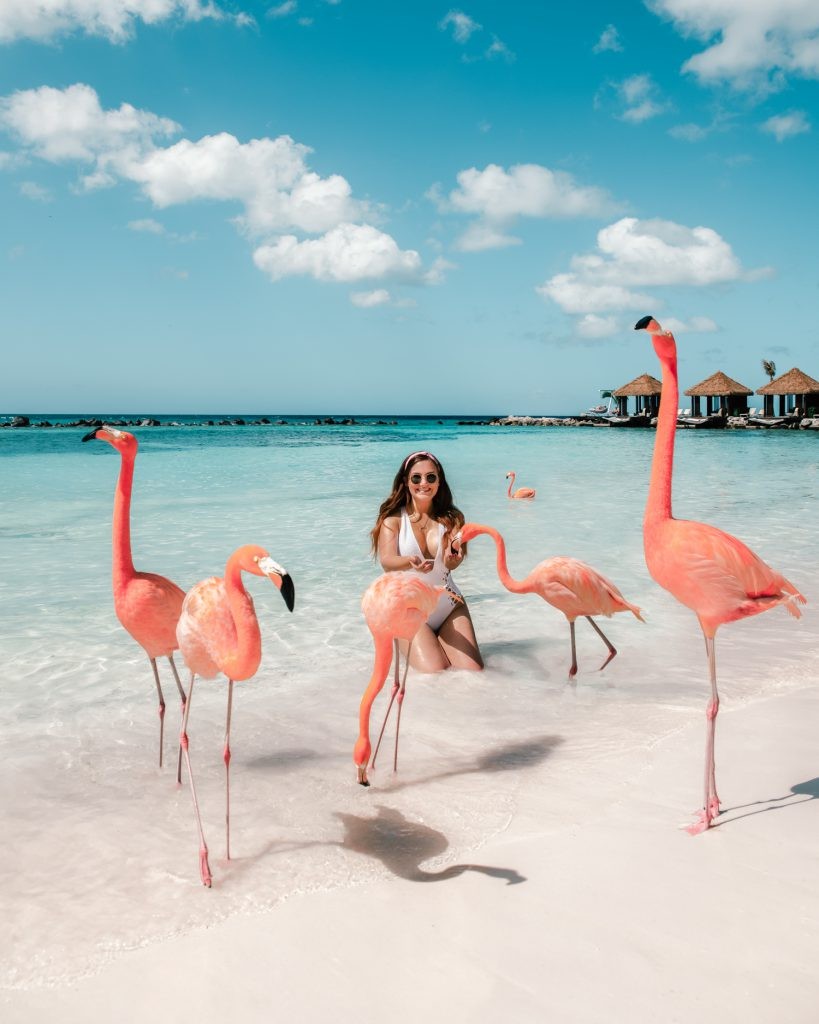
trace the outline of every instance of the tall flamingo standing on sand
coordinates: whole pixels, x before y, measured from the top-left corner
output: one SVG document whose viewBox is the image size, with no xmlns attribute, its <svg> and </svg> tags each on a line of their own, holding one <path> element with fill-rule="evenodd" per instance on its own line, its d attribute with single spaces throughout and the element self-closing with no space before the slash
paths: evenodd
<svg viewBox="0 0 819 1024">
<path fill-rule="evenodd" d="M 715 634 L 720 625 L 760 613 L 781 604 L 797 619 L 802 614 L 795 602 L 805 603 L 806 599 L 788 580 L 773 570 L 738 539 L 708 524 L 673 518 L 671 506 L 673 460 L 678 396 L 677 355 L 674 337 L 651 316 L 645 316 L 635 326 L 635 330 L 647 330 L 662 367 L 662 389 L 648 497 L 644 520 L 644 546 L 646 562 L 651 576 L 680 602 L 695 612 L 704 635 L 709 666 L 711 697 L 706 710 L 707 725 L 703 808 L 696 822 L 687 829 L 692 835 L 706 830 L 721 810 L 716 789 L 714 753 L 716 719 L 719 707 L 715 659 Z"/>
<path fill-rule="evenodd" d="M 234 681 L 245 681 L 255 675 L 261 660 L 261 635 L 252 599 L 243 586 L 241 575 L 243 571 L 259 576 L 267 576 L 279 589 L 289 610 L 293 610 L 295 593 L 292 578 L 262 547 L 247 544 L 233 552 L 227 562 L 224 578 L 211 577 L 193 586 L 185 599 L 177 630 L 179 646 L 191 676 L 180 740 L 187 766 L 200 841 L 200 872 L 203 884 L 210 887 L 212 878 L 191 767 L 187 730 L 195 675 L 210 680 L 222 672 L 228 679 L 228 698 L 223 756 L 226 772 L 226 857 L 230 861 L 230 732 Z"/>
<path fill-rule="evenodd" d="M 367 770 L 371 749 L 369 734 L 369 721 L 372 704 L 383 686 L 389 672 L 394 647 L 395 674 L 391 696 L 376 748 L 376 756 L 394 700 L 398 696 L 398 713 L 396 731 L 394 768 L 397 767 L 398 736 L 402 703 L 404 698 L 409 660 L 408 649 L 403 680 L 399 687 L 399 638 L 411 643 L 416 634 L 432 612 L 445 588 L 431 586 L 412 572 L 388 572 L 379 577 L 370 584 L 362 598 L 362 610 L 373 637 L 375 648 L 375 661 L 371 677 L 361 701 L 359 719 L 360 730 L 352 758 L 357 766 L 358 782 L 364 786 L 369 786 Z"/>
<path fill-rule="evenodd" d="M 130 433 L 104 425 L 91 431 L 82 438 L 83 442 L 97 439 L 108 443 L 121 453 L 121 466 L 115 493 L 113 515 L 113 590 L 115 613 L 125 629 L 147 653 L 153 671 L 159 703 L 160 732 L 159 765 L 163 765 L 163 750 L 165 703 L 156 661 L 160 657 L 168 657 L 180 696 L 184 713 L 186 698 L 173 658 L 173 651 L 177 649 L 176 629 L 185 595 L 181 588 L 164 576 L 135 570 L 132 559 L 130 537 L 130 512 L 134 467 L 138 446 L 137 438 Z M 181 781 L 181 752 L 176 775 Z"/>
<path fill-rule="evenodd" d="M 617 587 L 589 565 L 570 557 L 552 557 L 540 563 L 521 581 L 513 579 L 507 568 L 505 543 L 501 534 L 494 528 L 476 523 L 465 523 L 456 538 L 465 543 L 483 533 L 493 538 L 497 549 L 497 569 L 500 580 L 506 589 L 514 593 L 535 593 L 564 614 L 569 622 L 572 657 L 569 678 L 574 677 L 577 671 L 575 636 L 575 619 L 584 616 L 604 642 L 610 653 L 600 668 L 601 672 L 618 652 L 591 616 L 598 615 L 611 616 L 615 612 L 630 611 L 643 622 L 639 607 L 626 601 Z"/>
<path fill-rule="evenodd" d="M 531 488 L 523 487 L 516 489 L 513 493 L 513 488 L 516 476 L 515 471 L 509 471 L 505 477 L 510 480 L 507 496 L 512 499 L 530 499 L 536 497 L 536 491 Z"/>
</svg>

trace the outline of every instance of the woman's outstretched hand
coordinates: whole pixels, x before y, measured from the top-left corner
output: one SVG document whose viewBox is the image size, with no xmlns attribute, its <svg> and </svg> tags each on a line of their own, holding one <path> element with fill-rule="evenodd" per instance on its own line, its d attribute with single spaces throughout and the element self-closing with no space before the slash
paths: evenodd
<svg viewBox="0 0 819 1024">
<path fill-rule="evenodd" d="M 457 537 L 445 537 L 444 541 L 446 545 L 445 551 L 444 564 L 449 571 L 456 568 L 462 563 L 464 557 L 464 553 L 461 549 L 461 542 Z"/>
<path fill-rule="evenodd" d="M 409 555 L 410 567 L 414 570 L 424 573 L 429 573 L 432 569 L 434 565 L 434 559 L 424 559 L 418 555 Z"/>
</svg>

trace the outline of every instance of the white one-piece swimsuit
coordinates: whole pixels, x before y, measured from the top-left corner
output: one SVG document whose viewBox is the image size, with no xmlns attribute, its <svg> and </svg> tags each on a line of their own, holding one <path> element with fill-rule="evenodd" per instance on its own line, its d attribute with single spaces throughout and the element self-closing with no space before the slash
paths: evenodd
<svg viewBox="0 0 819 1024">
<path fill-rule="evenodd" d="M 444 524 L 438 522 L 438 549 L 435 555 L 434 565 L 428 574 L 415 570 L 409 570 L 429 584 L 435 586 L 445 586 L 447 591 L 462 597 L 461 592 L 452 580 L 450 572 L 444 564 L 443 537 L 446 531 Z M 404 510 L 401 517 L 401 523 L 398 541 L 398 554 L 408 557 L 415 555 L 423 559 L 423 554 L 416 538 L 408 515 Z M 426 623 L 436 633 L 452 612 L 458 603 L 451 598 L 447 592 L 440 596 L 438 603 Z"/>
</svg>

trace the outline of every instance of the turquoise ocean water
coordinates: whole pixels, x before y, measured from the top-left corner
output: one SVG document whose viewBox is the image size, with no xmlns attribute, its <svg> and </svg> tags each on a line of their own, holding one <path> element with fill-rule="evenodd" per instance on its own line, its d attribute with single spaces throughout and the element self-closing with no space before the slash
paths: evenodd
<svg viewBox="0 0 819 1024">
<path fill-rule="evenodd" d="M 199 684 L 188 733 L 214 872 L 212 892 L 198 881 L 197 844 L 189 792 L 175 785 L 174 741 L 180 714 L 170 673 L 161 666 L 167 701 L 165 769 L 158 770 L 155 693 L 148 661 L 114 617 L 110 585 L 111 506 L 120 456 L 103 442 L 80 443 L 82 428 L 0 430 L 0 620 L 2 628 L 3 819 L 8 854 L 0 863 L 6 913 L 2 983 L 8 986 L 47 984 L 84 974 L 119 952 L 234 915 L 263 911 L 299 891 L 358 885 L 390 873 L 389 858 L 368 855 L 349 841 L 354 824 L 386 813 L 396 845 L 423 825 L 436 840 L 417 851 L 423 872 L 461 859 L 509 824 L 522 786 L 559 786 L 561 777 L 626 748 L 643 748 L 704 714 L 708 675 L 696 619 L 649 579 L 642 555 L 641 522 L 654 434 L 641 430 L 467 426 L 447 417 L 316 426 L 308 415 L 280 425 L 225 427 L 195 425 L 140 428 L 131 518 L 135 566 L 167 575 L 184 588 L 223 569 L 227 556 L 242 543 L 260 543 L 293 574 L 297 607 L 291 616 L 272 585 L 248 578 L 263 633 L 263 663 L 255 679 L 237 686 L 232 733 L 232 862 L 224 863 L 222 746 L 226 691 L 222 680 Z M 433 450 L 443 463 L 465 517 L 496 526 L 506 537 L 512 574 L 519 577 L 550 554 L 570 554 L 594 565 L 645 611 L 646 625 L 624 614 L 602 624 L 620 653 L 601 675 L 604 648 L 586 623 L 578 623 L 579 676 L 568 684 L 569 640 L 566 620 L 536 597 L 510 595 L 497 582 L 491 540 L 477 538 L 457 579 L 469 602 L 487 666 L 483 674 L 410 675 L 397 777 L 385 756 L 368 791 L 357 786 L 351 758 L 359 701 L 372 667 L 372 644 L 358 602 L 377 570 L 368 552 L 368 530 L 404 456 L 418 448 Z M 819 575 L 816 527 L 819 440 L 810 432 L 677 432 L 674 514 L 709 521 L 736 534 L 799 587 L 811 601 L 799 623 L 779 610 L 721 630 L 716 647 L 723 709 L 808 682 L 819 668 L 814 581 Z M 511 469 L 538 492 L 535 502 L 508 502 L 504 476 Z M 691 750 L 690 810 L 699 803 L 702 749 Z M 161 421 L 198 424 L 197 418 L 162 416 Z"/>
</svg>

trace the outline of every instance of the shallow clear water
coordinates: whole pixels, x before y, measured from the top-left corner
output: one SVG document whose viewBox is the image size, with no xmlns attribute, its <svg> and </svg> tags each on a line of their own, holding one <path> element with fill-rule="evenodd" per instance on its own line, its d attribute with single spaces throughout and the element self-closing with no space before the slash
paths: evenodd
<svg viewBox="0 0 819 1024">
<path fill-rule="evenodd" d="M 110 591 L 110 518 L 119 456 L 104 443 L 79 444 L 83 429 L 0 430 L 0 612 L 4 685 L 0 693 L 4 742 L 3 816 L 8 855 L 0 861 L 0 891 L 4 892 L 3 985 L 49 984 L 93 969 L 116 952 L 236 914 L 262 910 L 299 891 L 357 885 L 392 872 L 422 879 L 459 860 L 509 824 L 522 786 L 559 785 L 561 775 L 628 747 L 643 747 L 703 715 L 708 676 L 696 619 L 649 579 L 643 560 L 641 522 L 654 434 L 638 430 L 471 427 L 433 420 L 399 420 L 396 425 L 316 426 L 308 416 L 286 426 L 135 428 L 141 443 L 133 489 L 134 564 L 169 576 L 184 587 L 223 570 L 227 557 L 240 543 L 259 543 L 291 571 L 296 587 L 296 611 L 290 616 L 274 587 L 257 578 L 248 580 L 263 632 L 263 661 L 256 678 L 236 687 L 232 735 L 232 862 L 223 862 L 224 772 L 221 755 L 227 687 L 220 681 L 198 683 L 188 732 L 215 881 L 211 892 L 199 884 L 196 835 L 189 791 L 174 784 L 179 709 L 167 664 L 161 665 L 167 705 L 164 770 L 157 768 L 158 725 L 154 687 L 147 658 L 115 620 Z M 535 596 L 511 596 L 498 584 L 490 538 L 477 538 L 459 575 L 487 662 L 486 673 L 410 678 L 402 723 L 400 771 L 391 773 L 391 739 L 369 791 L 355 785 L 351 753 L 357 733 L 357 707 L 372 668 L 372 645 L 358 602 L 377 570 L 368 553 L 368 531 L 402 458 L 416 448 L 429 448 L 444 462 L 456 500 L 468 518 L 496 526 L 507 539 L 510 569 L 519 578 L 549 554 L 569 554 L 594 564 L 645 610 L 646 625 L 625 614 L 603 623 L 620 655 L 599 675 L 604 649 L 591 628 L 578 623 L 579 678 L 568 685 L 569 643 L 567 621 Z M 819 484 L 816 435 L 797 432 L 678 432 L 674 514 L 711 522 L 736 534 L 813 599 L 818 562 L 815 521 Z M 811 603 L 798 623 L 779 610 L 721 630 L 716 651 L 723 708 L 802 683 L 817 675 L 817 630 Z M 508 502 L 504 476 L 510 468 L 539 494 L 534 502 Z M 692 751 L 691 807 L 698 802 L 701 751 Z"/>
</svg>

